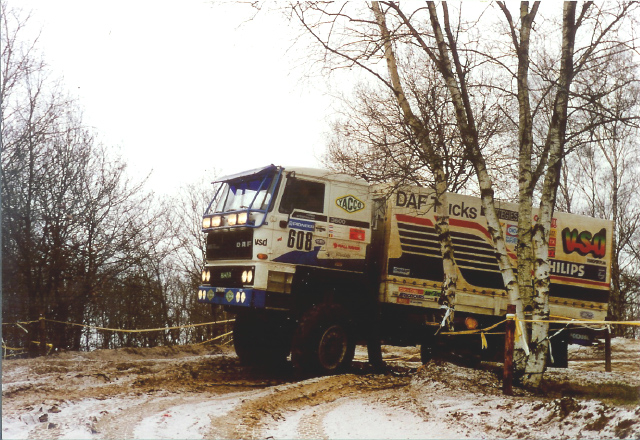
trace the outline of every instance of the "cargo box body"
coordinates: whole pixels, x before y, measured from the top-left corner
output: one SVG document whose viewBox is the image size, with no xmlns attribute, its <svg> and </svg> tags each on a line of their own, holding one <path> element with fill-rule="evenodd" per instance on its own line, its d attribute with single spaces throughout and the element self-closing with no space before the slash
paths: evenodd
<svg viewBox="0 0 640 440">
<path fill-rule="evenodd" d="M 386 199 L 384 260 L 380 286 L 380 301 L 389 304 L 398 304 L 437 309 L 444 274 L 439 240 L 435 231 L 434 191 L 424 188 L 406 187 L 398 189 Z M 549 254 L 551 266 L 550 314 L 569 318 L 602 320 L 606 317 L 610 279 L 612 225 L 610 221 L 558 212 L 554 214 L 549 235 Z M 508 300 L 479 198 L 455 194 L 448 194 L 450 225 L 458 276 L 455 306 L 456 311 L 496 316 L 505 314 Z M 497 207 L 512 267 L 516 268 L 516 247 L 518 236 L 518 205 L 510 203 L 499 203 Z"/>
</svg>

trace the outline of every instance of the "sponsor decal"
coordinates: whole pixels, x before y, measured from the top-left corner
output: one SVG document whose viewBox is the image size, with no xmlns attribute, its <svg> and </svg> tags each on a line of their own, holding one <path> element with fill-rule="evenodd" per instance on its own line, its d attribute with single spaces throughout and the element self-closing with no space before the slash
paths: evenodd
<svg viewBox="0 0 640 440">
<path fill-rule="evenodd" d="M 550 260 L 550 271 L 552 275 L 557 276 L 579 279 L 580 280 L 589 280 L 599 282 L 606 282 L 607 274 L 607 268 L 602 266 L 589 264 L 583 264 L 566 261 L 556 260 Z"/>
<path fill-rule="evenodd" d="M 551 273 L 556 274 L 563 275 L 567 275 L 573 277 L 579 278 L 584 277 L 585 273 L 585 265 L 566 262 L 552 261 L 550 263 Z"/>
<path fill-rule="evenodd" d="M 207 293 L 207 297 L 210 301 L 213 300 L 214 296 L 214 294 L 213 290 L 209 290 Z"/>
<path fill-rule="evenodd" d="M 518 227 L 514 225 L 507 225 L 506 230 L 506 234 L 507 236 L 516 237 L 518 236 Z"/>
<path fill-rule="evenodd" d="M 300 218 L 298 219 L 317 221 L 326 222 L 327 220 L 327 216 L 325 215 L 311 213 L 295 211 L 291 216 L 293 218 Z"/>
<path fill-rule="evenodd" d="M 405 298 L 397 297 L 396 301 L 397 301 L 398 304 L 403 304 L 408 305 L 410 304 L 410 300 L 409 298 Z"/>
<path fill-rule="evenodd" d="M 406 286 L 399 286 L 399 292 L 403 293 L 407 293 L 414 294 L 423 295 L 424 291 L 421 289 L 405 287 Z"/>
<path fill-rule="evenodd" d="M 504 209 L 496 208 L 496 213 L 498 217 L 498 219 L 503 220 L 514 222 L 517 222 L 519 218 L 518 212 L 516 211 L 512 211 Z M 485 217 L 485 211 L 483 207 L 481 207 L 481 211 L 480 215 Z"/>
<path fill-rule="evenodd" d="M 324 226 L 316 225 L 316 231 L 319 232 L 325 232 L 326 230 L 326 228 Z"/>
<path fill-rule="evenodd" d="M 333 225 L 331 223 L 339 225 L 350 226 L 357 228 L 362 228 L 367 229 L 370 227 L 370 223 L 361 221 L 346 219 L 334 217 L 329 218 L 330 225 L 329 223 L 330 232 Z"/>
<path fill-rule="evenodd" d="M 227 302 L 232 302 L 234 298 L 234 293 L 230 290 L 226 292 L 226 298 Z"/>
<path fill-rule="evenodd" d="M 419 300 L 423 300 L 424 298 L 425 297 L 421 294 L 417 294 L 409 293 L 400 292 L 402 293 L 399 293 L 399 298 L 415 299 Z"/>
<path fill-rule="evenodd" d="M 251 247 L 252 242 L 249 240 L 247 241 L 242 241 L 236 242 L 236 248 L 244 248 Z"/>
<path fill-rule="evenodd" d="M 594 235 L 589 231 L 584 231 L 580 232 L 576 229 L 564 228 L 562 231 L 562 241 L 564 252 L 568 254 L 575 252 L 582 256 L 586 256 L 589 254 L 596 258 L 603 258 L 606 253 L 606 229 L 602 229 Z"/>
<path fill-rule="evenodd" d="M 397 191 L 396 196 L 396 206 L 401 207 L 413 208 L 417 209 L 421 209 L 423 205 L 428 204 L 430 199 L 435 200 L 435 197 L 430 197 L 425 194 L 419 194 L 417 195 L 411 192 L 407 193 L 403 191 Z"/>
<path fill-rule="evenodd" d="M 554 247 L 555 247 L 557 243 L 556 238 L 554 238 L 550 237 L 549 240 L 549 246 Z"/>
<path fill-rule="evenodd" d="M 322 246 L 326 244 L 326 241 L 323 239 L 315 239 L 315 243 L 318 245 Z"/>
<path fill-rule="evenodd" d="M 334 248 L 339 249 L 356 251 L 360 251 L 361 249 L 361 247 L 360 246 L 352 245 L 347 245 L 339 243 L 335 243 L 334 241 L 333 246 Z"/>
<path fill-rule="evenodd" d="M 454 216 L 472 219 L 477 219 L 477 207 L 472 207 L 466 206 L 463 201 L 460 205 L 456 204 L 449 204 L 449 214 Z"/>
<path fill-rule="evenodd" d="M 365 208 L 364 202 L 351 195 L 349 195 L 336 199 L 336 205 L 345 211 L 349 213 L 353 213 L 361 210 Z"/>
<path fill-rule="evenodd" d="M 503 220 L 512 221 L 518 221 L 519 217 L 519 213 L 516 211 L 512 211 L 504 209 L 501 209 L 497 208 L 496 211 L 498 218 Z"/>
<path fill-rule="evenodd" d="M 300 220 L 290 219 L 288 225 L 289 228 L 301 230 L 306 231 L 314 231 L 315 229 L 315 223 L 310 221 Z"/>
<path fill-rule="evenodd" d="M 412 288 L 403 286 L 399 286 L 398 291 L 398 295 L 400 298 L 404 298 L 416 300 L 423 300 L 427 297 L 440 297 L 440 292 L 435 291 L 431 290 L 427 290 L 416 288 Z"/>
<path fill-rule="evenodd" d="M 394 274 L 405 276 L 409 276 L 410 274 L 410 269 L 407 268 L 393 267 L 392 272 Z"/>
<path fill-rule="evenodd" d="M 593 319 L 594 315 L 593 312 L 587 311 L 581 311 L 580 314 L 581 318 L 589 319 Z"/>
<path fill-rule="evenodd" d="M 216 289 L 216 293 L 223 293 L 225 292 L 225 288 L 223 287 L 217 287 Z"/>
<path fill-rule="evenodd" d="M 255 239 L 255 242 L 254 242 L 256 246 L 267 246 L 268 239 Z"/>
<path fill-rule="evenodd" d="M 359 241 L 364 241 L 365 239 L 365 231 L 360 229 L 350 228 L 350 232 L 349 237 L 350 240 Z"/>
</svg>

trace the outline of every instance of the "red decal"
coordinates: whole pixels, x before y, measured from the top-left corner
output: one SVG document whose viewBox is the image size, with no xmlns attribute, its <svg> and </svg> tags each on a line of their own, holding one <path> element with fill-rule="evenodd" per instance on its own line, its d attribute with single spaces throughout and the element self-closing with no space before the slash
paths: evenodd
<svg viewBox="0 0 640 440">
<path fill-rule="evenodd" d="M 429 219 L 425 218 L 414 217 L 402 214 L 396 214 L 396 217 L 398 221 L 410 223 L 427 226 L 434 226 L 433 222 Z"/>
<path fill-rule="evenodd" d="M 364 230 L 351 228 L 350 231 L 350 240 L 363 241 L 365 240 L 365 232 Z"/>
</svg>

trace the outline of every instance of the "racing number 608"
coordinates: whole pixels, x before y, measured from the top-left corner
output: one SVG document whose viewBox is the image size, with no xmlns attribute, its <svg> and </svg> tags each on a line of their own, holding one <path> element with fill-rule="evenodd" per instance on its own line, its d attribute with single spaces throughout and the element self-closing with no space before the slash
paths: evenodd
<svg viewBox="0 0 640 440">
<path fill-rule="evenodd" d="M 306 232 L 299 230 L 295 230 L 291 229 L 289 233 L 287 244 L 287 247 L 291 248 L 295 248 L 301 250 L 310 251 L 312 248 L 313 232 Z"/>
</svg>

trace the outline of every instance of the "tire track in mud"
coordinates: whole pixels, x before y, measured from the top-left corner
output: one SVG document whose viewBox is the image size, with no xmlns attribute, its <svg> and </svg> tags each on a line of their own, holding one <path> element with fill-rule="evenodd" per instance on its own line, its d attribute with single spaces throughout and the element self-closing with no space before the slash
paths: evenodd
<svg viewBox="0 0 640 440">
<path fill-rule="evenodd" d="M 304 411 L 296 427 L 298 438 L 327 438 L 322 422 L 325 415 L 340 405 L 338 400 L 347 397 L 362 397 L 382 391 L 402 388 L 409 385 L 411 378 L 388 375 L 365 375 L 345 374 L 312 379 L 292 384 L 271 387 L 262 395 L 247 399 L 226 415 L 218 418 L 212 418 L 212 424 L 216 426 L 226 426 L 226 438 L 244 438 L 248 439 L 263 438 L 267 429 L 285 421 L 287 416 L 298 411 Z"/>
</svg>

